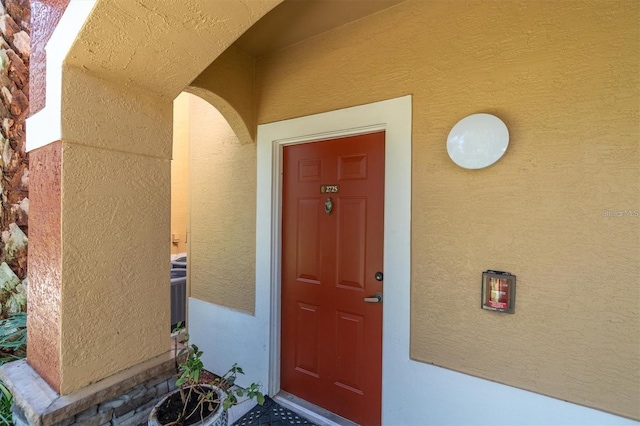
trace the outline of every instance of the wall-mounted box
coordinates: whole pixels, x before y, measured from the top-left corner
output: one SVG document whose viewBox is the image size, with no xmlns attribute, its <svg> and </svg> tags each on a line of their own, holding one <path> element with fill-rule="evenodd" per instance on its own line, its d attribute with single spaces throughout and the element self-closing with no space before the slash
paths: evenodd
<svg viewBox="0 0 640 426">
<path fill-rule="evenodd" d="M 488 270 L 482 273 L 482 292 L 481 307 L 484 309 L 500 312 L 513 314 L 515 309 L 516 280 L 516 276 L 507 272 Z"/>
</svg>

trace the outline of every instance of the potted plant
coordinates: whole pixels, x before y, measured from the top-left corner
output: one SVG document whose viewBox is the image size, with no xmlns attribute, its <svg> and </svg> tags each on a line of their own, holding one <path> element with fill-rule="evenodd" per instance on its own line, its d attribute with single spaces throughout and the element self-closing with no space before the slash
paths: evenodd
<svg viewBox="0 0 640 426">
<path fill-rule="evenodd" d="M 244 389 L 234 386 L 238 374 L 244 374 L 241 368 L 235 363 L 223 376 L 217 376 L 208 383 L 202 383 L 201 376 L 203 365 L 201 358 L 203 352 L 194 344 L 188 346 L 188 334 L 185 338 L 186 345 L 177 356 L 177 371 L 178 377 L 176 381 L 177 389 L 166 396 L 155 405 L 149 416 L 148 426 L 185 426 L 195 424 L 218 426 L 226 426 L 228 422 L 227 410 L 240 402 L 237 398 L 256 399 L 261 406 L 264 402 L 264 395 L 259 391 L 260 387 L 256 382 Z"/>
</svg>

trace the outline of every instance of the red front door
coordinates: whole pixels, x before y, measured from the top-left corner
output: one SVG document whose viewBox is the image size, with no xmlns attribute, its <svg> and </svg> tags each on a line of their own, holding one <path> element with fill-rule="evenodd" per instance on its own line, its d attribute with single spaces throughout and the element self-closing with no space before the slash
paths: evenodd
<svg viewBox="0 0 640 426">
<path fill-rule="evenodd" d="M 382 304 L 364 301 L 382 291 L 382 283 L 377 273 L 382 272 L 383 256 L 384 155 L 384 132 L 284 147 L 283 189 L 281 389 L 362 425 L 377 425 L 381 420 L 382 308 Z"/>
</svg>

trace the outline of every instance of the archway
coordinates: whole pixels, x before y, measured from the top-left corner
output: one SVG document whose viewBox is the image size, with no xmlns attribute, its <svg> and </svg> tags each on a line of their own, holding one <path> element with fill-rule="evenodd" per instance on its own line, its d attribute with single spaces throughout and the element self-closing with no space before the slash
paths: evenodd
<svg viewBox="0 0 640 426">
<path fill-rule="evenodd" d="M 190 293 L 200 300 L 221 305 L 251 314 L 254 310 L 255 284 L 255 227 L 256 153 L 255 146 L 251 140 L 244 140 L 220 110 L 220 105 L 227 111 L 236 111 L 226 101 L 210 92 L 201 90 L 209 96 L 205 99 L 184 91 L 174 102 L 174 163 L 180 158 L 179 165 L 173 164 L 172 183 L 172 222 L 174 216 L 184 215 L 182 222 L 176 220 L 178 228 L 171 231 L 179 233 L 182 228 L 187 229 L 188 240 Z M 214 106 L 207 99 L 214 99 L 219 107 Z"/>
<path fill-rule="evenodd" d="M 31 306 L 31 344 L 45 348 L 29 357 L 29 363 L 59 394 L 66 394 L 139 363 L 159 356 L 167 351 L 168 293 L 161 291 L 168 271 L 169 202 L 172 99 L 241 34 L 281 0 L 261 2 L 201 1 L 196 8 L 193 3 L 155 2 L 152 7 L 143 2 L 98 1 L 68 54 L 62 70 L 62 101 L 58 112 L 61 122 L 61 139 L 31 153 L 35 161 L 48 166 L 35 171 L 42 179 L 40 192 L 58 188 L 57 197 L 49 197 L 40 208 L 54 213 L 33 225 L 47 227 L 60 223 L 60 233 L 48 237 L 63 243 L 53 256 L 46 256 L 31 271 L 44 278 L 31 290 L 52 295 L 43 304 Z M 53 328 L 66 331 L 53 336 L 39 334 L 38 324 L 53 319 Z M 59 173 L 51 173 L 51 164 L 57 165 Z"/>
</svg>

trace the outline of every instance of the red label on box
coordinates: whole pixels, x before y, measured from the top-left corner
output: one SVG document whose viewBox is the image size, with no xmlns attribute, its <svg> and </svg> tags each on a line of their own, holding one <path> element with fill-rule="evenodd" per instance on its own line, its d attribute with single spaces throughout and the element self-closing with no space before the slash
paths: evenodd
<svg viewBox="0 0 640 426">
<path fill-rule="evenodd" d="M 488 301 L 487 304 L 488 306 L 501 309 L 506 309 L 507 307 L 507 303 L 503 303 L 494 301 Z"/>
</svg>

